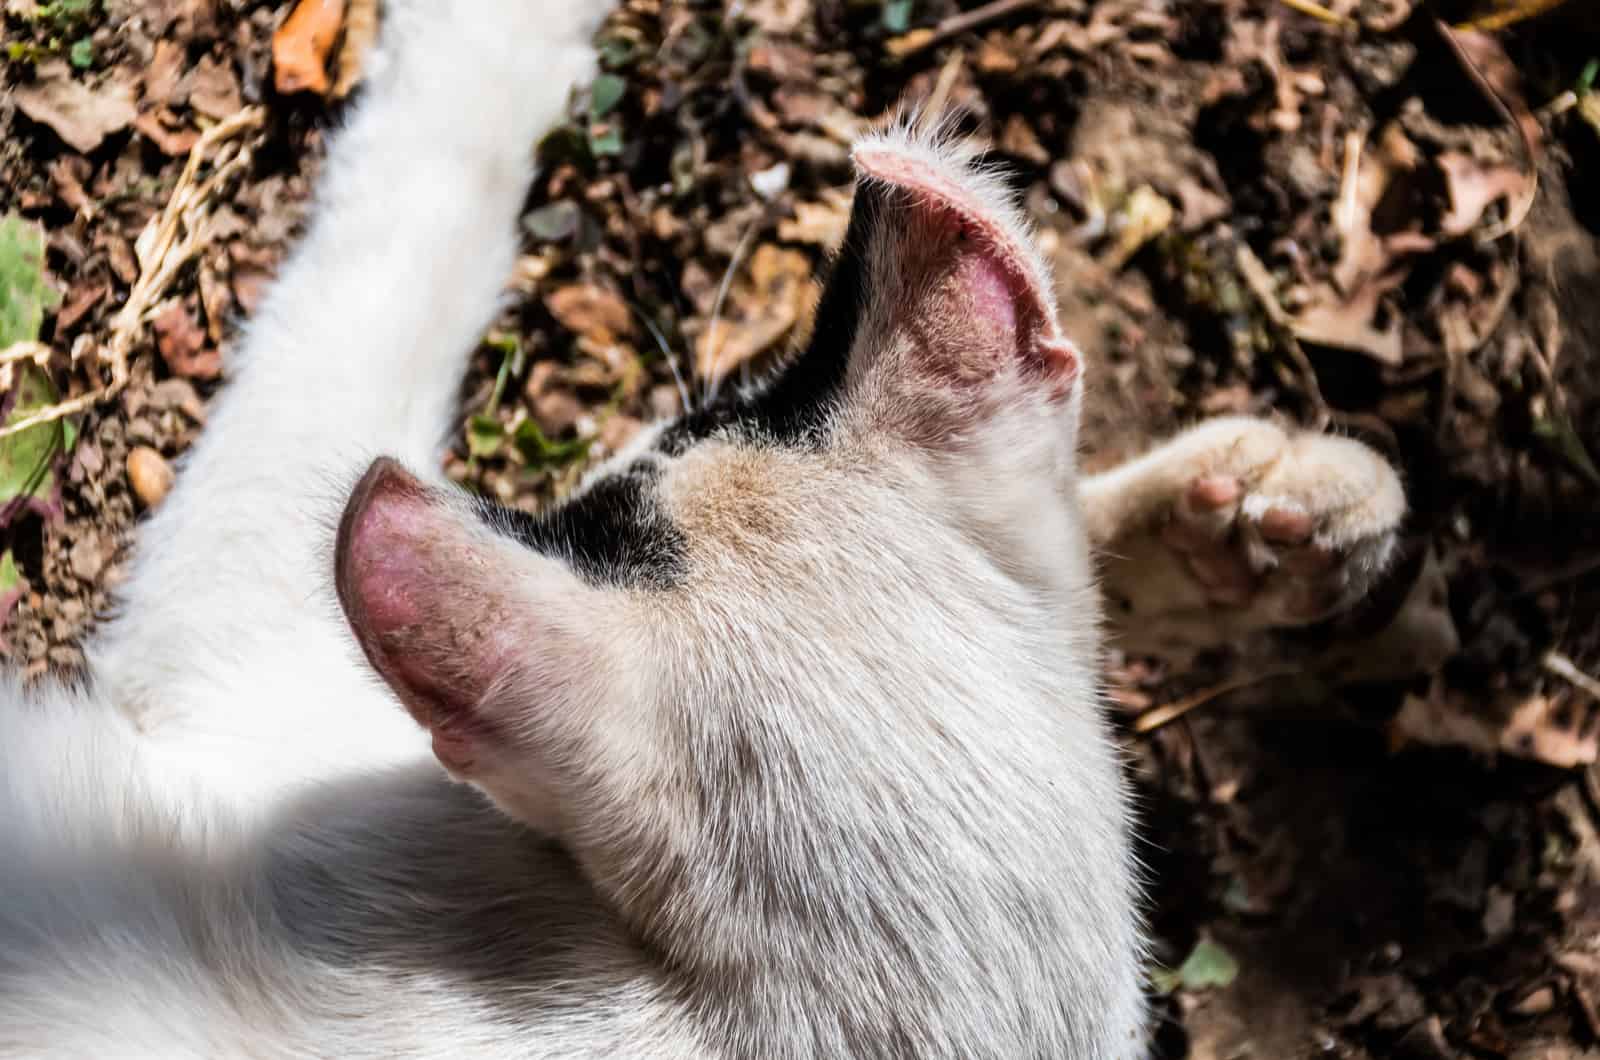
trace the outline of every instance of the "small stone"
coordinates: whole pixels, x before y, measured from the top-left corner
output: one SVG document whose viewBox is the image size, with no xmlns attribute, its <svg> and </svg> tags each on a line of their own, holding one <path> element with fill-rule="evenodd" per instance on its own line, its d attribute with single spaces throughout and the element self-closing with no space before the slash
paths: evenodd
<svg viewBox="0 0 1600 1060">
<path fill-rule="evenodd" d="M 80 581 L 86 583 L 93 583 L 99 574 L 104 564 L 104 558 L 99 537 L 92 532 L 78 539 L 71 549 L 69 562 L 72 574 Z"/>
<path fill-rule="evenodd" d="M 129 452 L 126 463 L 127 472 L 131 487 L 143 506 L 147 509 L 157 506 L 171 489 L 175 476 L 172 468 L 159 452 L 148 446 L 137 446 Z"/>
</svg>

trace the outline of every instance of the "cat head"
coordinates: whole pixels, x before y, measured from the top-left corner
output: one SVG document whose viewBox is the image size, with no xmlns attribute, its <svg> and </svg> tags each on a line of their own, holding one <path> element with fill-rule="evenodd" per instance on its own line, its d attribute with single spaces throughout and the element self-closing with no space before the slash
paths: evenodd
<svg viewBox="0 0 1600 1060">
<path fill-rule="evenodd" d="M 868 936 L 899 954 L 876 957 L 880 974 L 898 961 L 916 979 L 914 947 L 1021 930 L 1000 909 L 1023 909 L 1038 930 L 1081 931 L 1051 894 L 1066 874 L 1127 906 L 1124 818 L 1114 758 L 1094 719 L 1095 614 L 1073 494 L 1080 359 L 1059 331 L 1044 264 L 998 180 L 956 150 L 901 133 L 866 139 L 853 151 L 860 178 L 847 234 L 826 283 L 808 346 L 771 380 L 644 432 L 555 509 L 534 517 L 425 486 L 392 460 L 374 463 L 351 497 L 337 539 L 338 594 L 365 656 L 432 739 L 439 761 L 512 815 L 562 840 L 598 888 L 660 953 L 703 976 L 729 975 L 754 958 L 775 975 L 774 938 L 800 938 L 792 959 L 841 969 Z"/>
</svg>

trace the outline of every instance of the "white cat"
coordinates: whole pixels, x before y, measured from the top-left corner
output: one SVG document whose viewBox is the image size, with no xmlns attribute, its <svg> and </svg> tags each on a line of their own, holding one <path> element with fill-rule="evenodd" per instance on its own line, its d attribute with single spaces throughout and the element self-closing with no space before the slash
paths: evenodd
<svg viewBox="0 0 1600 1060">
<path fill-rule="evenodd" d="M 1089 540 L 1108 545 L 1114 626 L 1158 648 L 1314 618 L 1358 594 L 1381 566 L 1404 505 L 1394 473 L 1366 448 L 1246 420 L 1213 421 L 1107 476 L 1076 479 L 1078 356 L 1058 330 L 1043 264 L 998 183 L 953 150 L 894 133 L 858 145 L 858 202 L 808 349 L 771 383 L 645 432 L 565 505 L 537 519 L 470 500 L 439 482 L 437 446 L 451 418 L 463 356 L 489 321 L 515 249 L 514 221 L 530 177 L 529 147 L 589 65 L 587 0 L 417 0 L 387 15 L 384 60 L 329 157 L 312 228 L 249 329 L 227 390 L 166 503 L 143 528 L 121 611 L 93 640 L 88 688 L 3 692 L 0 733 L 0 1055 L 24 1057 L 1131 1057 L 1143 1051 L 1142 944 L 1128 802 L 1097 697 L 1100 613 Z"/>
</svg>

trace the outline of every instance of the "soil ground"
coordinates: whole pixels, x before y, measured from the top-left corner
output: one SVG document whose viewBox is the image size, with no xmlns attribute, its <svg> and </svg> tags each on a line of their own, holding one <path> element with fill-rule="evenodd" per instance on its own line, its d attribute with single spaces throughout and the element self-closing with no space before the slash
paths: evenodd
<svg viewBox="0 0 1600 1060">
<path fill-rule="evenodd" d="M 1600 97 L 1584 90 L 1600 47 L 1600 16 L 1583 0 L 1490 35 L 1451 31 L 1472 5 L 1258 0 L 1060 0 L 959 6 L 951 0 L 749 0 L 734 7 L 670 0 L 629 0 L 602 33 L 603 74 L 539 148 L 547 165 L 528 202 L 517 302 L 472 359 L 449 473 L 464 485 L 530 508 L 548 502 L 641 424 L 691 401 L 713 374 L 761 371 L 805 328 L 813 281 L 846 217 L 851 135 L 904 104 L 959 112 L 959 130 L 983 140 L 1026 202 L 1057 270 L 1064 320 L 1089 357 L 1088 461 L 1104 465 L 1205 414 L 1249 411 L 1359 435 L 1393 456 L 1409 485 L 1406 560 L 1368 606 L 1341 621 L 1176 668 L 1112 653 L 1107 678 L 1141 799 L 1161 986 L 1159 1046 L 1164 1057 L 1600 1057 L 1600 684 L 1600 391 Z M 46 280 L 63 297 L 43 318 L 44 371 L 61 399 L 94 392 L 126 351 L 127 385 L 72 419 L 75 435 L 30 503 L 7 503 L 1 532 L 25 586 L 3 629 L 9 659 L 35 677 L 81 666 L 80 640 L 110 603 L 138 516 L 160 496 L 161 470 L 196 439 L 225 371 L 220 357 L 301 225 L 325 134 L 345 104 L 275 87 L 271 38 L 292 5 L 229 0 L 9 0 L 0 102 L 0 211 L 38 222 L 46 236 Z M 163 276 L 150 242 L 169 204 L 215 175 L 177 230 L 194 235 Z M 118 309 L 147 294 L 149 312 L 131 324 Z"/>
</svg>

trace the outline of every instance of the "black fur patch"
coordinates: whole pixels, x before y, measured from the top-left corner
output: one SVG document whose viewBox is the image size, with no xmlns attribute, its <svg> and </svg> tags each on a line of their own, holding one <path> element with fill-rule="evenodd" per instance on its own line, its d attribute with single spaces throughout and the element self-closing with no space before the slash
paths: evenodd
<svg viewBox="0 0 1600 1060">
<path fill-rule="evenodd" d="M 479 513 L 490 526 L 535 550 L 565 560 L 582 579 L 596 586 L 666 589 L 680 582 L 686 571 L 686 543 L 680 530 L 658 509 L 653 496 L 661 471 L 648 461 L 639 461 L 623 470 L 597 480 L 579 496 L 538 516 L 482 501 Z"/>
<path fill-rule="evenodd" d="M 817 310 L 816 324 L 808 345 L 767 386 L 749 395 L 731 391 L 715 404 L 686 415 L 662 433 L 656 447 L 668 455 L 679 455 L 699 440 L 731 428 L 783 445 L 818 446 L 841 394 L 866 298 L 869 244 L 884 207 L 884 190 L 874 184 L 858 186 L 848 230 L 832 267 Z"/>
</svg>

